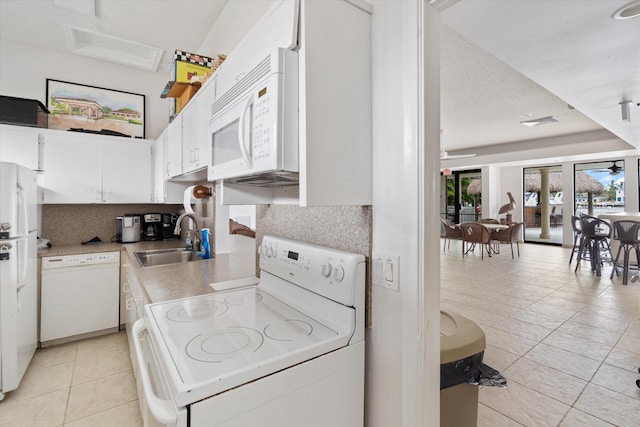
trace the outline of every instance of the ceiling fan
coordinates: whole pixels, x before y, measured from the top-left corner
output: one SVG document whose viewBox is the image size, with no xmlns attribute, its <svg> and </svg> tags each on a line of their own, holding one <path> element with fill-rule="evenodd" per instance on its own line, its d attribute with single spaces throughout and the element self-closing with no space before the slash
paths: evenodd
<svg viewBox="0 0 640 427">
<path fill-rule="evenodd" d="M 614 161 L 612 165 L 608 168 L 611 172 L 610 171 L 610 175 L 618 175 L 622 169 L 623 168 L 617 165 L 617 161 Z"/>
<path fill-rule="evenodd" d="M 612 162 L 614 163 L 609 167 L 607 168 L 600 169 L 600 171 L 605 172 L 609 172 L 610 175 L 614 176 L 620 174 L 620 173 L 623 169 L 623 167 L 617 165 L 617 160 Z"/>
<path fill-rule="evenodd" d="M 477 155 L 475 154 L 467 154 L 453 155 L 449 155 L 444 149 L 444 134 L 447 130 L 441 130 L 440 133 L 440 160 L 445 160 L 460 159 L 465 158 L 474 157 Z"/>
</svg>

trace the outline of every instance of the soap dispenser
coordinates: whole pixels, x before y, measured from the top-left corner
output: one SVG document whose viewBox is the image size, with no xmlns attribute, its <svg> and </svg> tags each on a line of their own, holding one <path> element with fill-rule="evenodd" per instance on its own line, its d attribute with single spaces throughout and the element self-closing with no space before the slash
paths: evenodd
<svg viewBox="0 0 640 427">
<path fill-rule="evenodd" d="M 211 255 L 210 254 L 210 248 L 209 235 L 210 231 L 209 228 L 203 228 L 201 231 L 202 238 L 201 241 L 202 249 L 204 253 L 202 257 L 204 259 L 210 259 Z"/>
</svg>

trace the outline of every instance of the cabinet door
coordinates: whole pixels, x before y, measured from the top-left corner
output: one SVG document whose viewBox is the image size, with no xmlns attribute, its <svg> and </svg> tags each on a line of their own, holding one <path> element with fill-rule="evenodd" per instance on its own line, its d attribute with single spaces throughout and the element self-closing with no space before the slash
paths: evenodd
<svg viewBox="0 0 640 427">
<path fill-rule="evenodd" d="M 151 147 L 149 141 L 131 140 L 120 138 L 115 138 L 102 142 L 102 173 L 103 201 L 107 203 L 151 203 L 152 188 L 151 183 Z"/>
<path fill-rule="evenodd" d="M 43 203 L 99 203 L 102 199 L 102 179 L 101 142 L 92 135 L 76 135 L 66 132 L 54 132 L 46 134 L 46 142 L 44 146 L 45 171 L 42 175 Z"/>
<path fill-rule="evenodd" d="M 39 137 L 43 138 L 39 132 L 38 128 L 7 125 L 0 125 L 0 161 L 16 163 L 33 170 L 40 170 L 38 151 L 38 141 Z"/>
<path fill-rule="evenodd" d="M 207 166 L 208 154 L 208 125 L 209 107 L 212 102 L 214 85 L 208 83 L 198 92 L 181 113 L 182 119 L 182 170 L 184 174 Z"/>
<path fill-rule="evenodd" d="M 171 178 L 182 174 L 182 114 L 178 114 L 169 125 L 167 129 L 166 150 L 166 157 L 167 177 Z"/>
<path fill-rule="evenodd" d="M 167 130 L 165 130 L 157 139 L 154 144 L 152 149 L 153 171 L 153 203 L 164 203 L 166 198 L 165 164 L 165 144 L 167 137 Z"/>
</svg>

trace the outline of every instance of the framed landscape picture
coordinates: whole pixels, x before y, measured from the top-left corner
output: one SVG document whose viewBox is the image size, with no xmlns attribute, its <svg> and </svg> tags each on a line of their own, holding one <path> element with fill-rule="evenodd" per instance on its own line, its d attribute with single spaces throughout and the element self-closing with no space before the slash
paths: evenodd
<svg viewBox="0 0 640 427">
<path fill-rule="evenodd" d="M 128 92 L 50 79 L 46 79 L 46 92 L 47 107 L 51 114 L 49 118 L 49 128 L 82 132 L 140 138 L 145 138 L 145 96 Z"/>
</svg>

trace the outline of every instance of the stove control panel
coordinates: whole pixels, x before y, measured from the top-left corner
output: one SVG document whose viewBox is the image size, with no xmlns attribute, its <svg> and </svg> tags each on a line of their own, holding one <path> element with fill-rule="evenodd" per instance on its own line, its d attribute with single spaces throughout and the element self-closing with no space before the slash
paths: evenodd
<svg viewBox="0 0 640 427">
<path fill-rule="evenodd" d="M 365 259 L 363 255 L 317 246 L 269 236 L 265 236 L 259 250 L 261 270 L 268 272 L 276 276 L 331 299 L 346 305 L 352 305 L 357 286 L 363 283 Z"/>
</svg>

